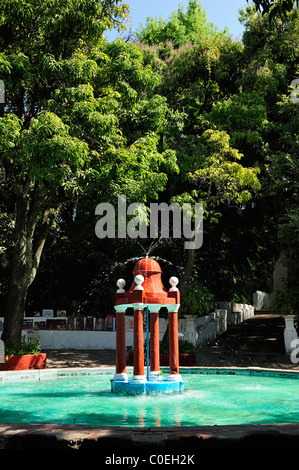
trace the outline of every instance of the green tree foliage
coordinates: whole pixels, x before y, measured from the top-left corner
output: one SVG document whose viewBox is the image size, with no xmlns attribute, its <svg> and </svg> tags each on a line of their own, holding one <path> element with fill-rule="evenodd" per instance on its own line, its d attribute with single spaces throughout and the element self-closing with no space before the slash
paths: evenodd
<svg viewBox="0 0 299 470">
<path fill-rule="evenodd" d="M 283 242 L 288 244 L 288 249 L 294 254 L 298 232 L 296 199 L 298 179 L 297 173 L 298 105 L 291 101 L 291 83 L 298 75 L 298 11 L 294 10 L 288 14 L 287 21 L 280 18 L 275 19 L 267 13 L 257 13 L 255 7 L 248 7 L 240 13 L 240 19 L 246 25 L 242 43 L 235 42 L 227 35 L 221 36 L 197 37 L 193 42 L 180 47 L 167 56 L 160 68 L 163 76 L 161 92 L 181 118 L 182 124 L 180 132 L 167 132 L 163 143 L 177 149 L 180 173 L 173 182 L 172 195 L 176 192 L 176 183 L 180 188 L 180 193 L 175 196 L 179 201 L 185 197 L 188 201 L 205 200 L 206 216 L 217 225 L 206 225 L 203 254 L 197 256 L 204 265 L 212 258 L 223 281 L 223 295 L 243 292 L 248 297 L 261 283 L 266 291 L 271 289 L 272 259 L 278 256 Z M 229 230 L 229 223 L 233 223 L 234 229 Z M 204 266 L 202 272 L 207 276 L 207 271 Z"/>
<path fill-rule="evenodd" d="M 225 32 L 219 33 L 207 20 L 205 12 L 197 1 L 190 0 L 186 13 L 181 7 L 167 19 L 150 19 L 139 30 L 139 43 L 133 44 L 119 40 L 107 43 L 102 33 L 114 24 L 121 28 L 129 9 L 117 0 L 90 1 L 0 1 L 0 76 L 6 87 L 6 104 L 0 123 L 1 165 L 0 180 L 3 212 L 0 219 L 3 266 L 10 260 L 12 272 L 7 298 L 5 339 L 18 344 L 27 290 L 35 277 L 43 253 L 53 276 L 62 283 L 67 262 L 79 274 L 76 287 L 90 269 L 92 259 L 105 264 L 137 254 L 133 244 L 104 242 L 99 246 L 94 240 L 94 207 L 101 201 L 115 202 L 119 194 L 126 194 L 128 202 L 204 202 L 204 244 L 201 250 L 184 252 L 177 241 L 166 241 L 162 246 L 162 255 L 175 258 L 178 268 L 183 266 L 180 281 L 181 298 L 188 298 L 187 281 L 195 273 L 202 292 L 213 292 L 219 301 L 249 295 L 256 289 L 271 290 L 272 260 L 285 246 L 294 263 L 298 257 L 298 105 L 292 98 L 291 82 L 298 77 L 299 31 L 298 10 L 290 11 L 284 19 L 271 17 L 271 11 L 262 14 L 251 6 L 239 13 L 245 28 L 242 42 L 235 41 Z M 43 275 L 39 283 L 43 296 L 46 290 Z M 52 281 L 48 293 L 56 292 Z M 44 249 L 46 239 L 50 245 Z"/>
<path fill-rule="evenodd" d="M 245 48 L 248 58 L 248 65 L 241 82 L 244 92 L 254 89 L 260 97 L 264 109 L 263 113 L 267 118 L 263 125 L 256 129 L 260 135 L 260 147 L 255 148 L 255 158 L 262 171 L 261 178 L 263 189 L 263 200 L 256 203 L 263 204 L 268 218 L 272 220 L 271 225 L 272 242 L 276 249 L 275 256 L 279 256 L 279 250 L 284 248 L 288 251 L 290 272 L 293 271 L 298 259 L 298 175 L 298 133 L 299 127 L 298 102 L 292 98 L 292 82 L 298 75 L 299 45 L 298 41 L 299 33 L 299 13 L 297 9 L 288 14 L 288 20 L 285 22 L 278 18 L 274 22 L 269 15 L 256 15 L 253 10 L 247 10 L 246 19 L 246 30 L 243 38 Z M 293 283 L 296 276 L 294 271 L 288 282 Z"/>
<path fill-rule="evenodd" d="M 266 266 L 271 270 L 271 258 L 278 258 L 281 250 L 288 251 L 289 284 L 294 283 L 297 276 L 296 264 L 298 259 L 298 206 L 297 198 L 298 190 L 298 105 L 291 98 L 291 83 L 298 75 L 298 11 L 291 12 L 288 16 L 288 21 L 284 22 L 278 17 L 274 22 L 269 15 L 257 14 L 254 8 L 247 8 L 245 13 L 241 11 L 241 18 L 246 27 L 243 37 L 245 62 L 243 71 L 238 80 L 238 89 L 229 98 L 213 104 L 211 112 L 207 116 L 218 129 L 229 133 L 232 144 L 244 155 L 243 160 L 245 164 L 259 168 L 259 178 L 261 185 L 261 190 L 253 200 L 253 204 L 243 213 L 252 224 L 249 231 L 254 237 L 248 236 L 248 248 L 255 239 L 255 257 L 251 248 L 248 254 L 247 279 Z M 270 278 L 269 279 L 266 289 L 271 290 L 272 286 Z M 242 286 L 245 283 L 240 279 Z"/>
<path fill-rule="evenodd" d="M 216 27 L 208 21 L 205 11 L 200 3 L 196 0 L 190 0 L 186 12 L 184 12 L 183 7 L 180 5 L 177 11 L 173 11 L 168 19 L 151 17 L 147 18 L 146 24 L 141 26 L 137 32 L 137 36 L 140 42 L 149 45 L 162 44 L 166 45 L 169 41 L 176 48 L 188 43 L 194 43 L 198 37 L 207 38 L 216 34 Z"/>
<path fill-rule="evenodd" d="M 242 46 L 232 41 L 230 37 L 220 37 L 216 36 L 209 39 L 198 39 L 195 44 L 181 47 L 166 64 L 163 73 L 163 79 L 162 90 L 172 107 L 183 116 L 184 125 L 180 133 L 168 133 L 166 140 L 167 144 L 177 149 L 178 162 L 181 170 L 180 186 L 183 178 L 187 192 L 199 200 L 205 201 L 207 212 L 214 210 L 220 204 L 234 201 L 237 205 L 243 203 L 250 198 L 250 188 L 255 190 L 259 188 L 257 176 L 257 170 L 244 167 L 238 162 L 243 158 L 241 154 L 233 147 L 234 143 L 226 132 L 220 132 L 212 112 L 215 103 L 222 103 L 220 100 L 228 96 L 232 90 L 237 91 L 236 83 L 241 74 L 242 52 Z M 238 117 L 243 124 L 243 115 Z M 251 112 L 255 115 L 254 111 L 248 106 Z"/>
<path fill-rule="evenodd" d="M 143 53 L 134 46 L 120 42 L 109 45 L 103 41 L 102 32 L 113 24 L 122 21 L 127 11 L 126 5 L 118 6 L 119 1 L 79 2 L 42 2 L 30 0 L 23 2 L 2 2 L 3 10 L 0 28 L 0 74 L 6 86 L 6 99 L 5 114 L 0 120 L 1 161 L 6 205 L 15 220 L 14 246 L 11 265 L 12 273 L 7 297 L 4 341 L 16 344 L 20 341 L 23 312 L 28 289 L 36 275 L 46 239 L 64 208 L 82 198 L 96 198 L 97 203 L 102 200 L 115 199 L 120 192 L 128 195 L 131 200 L 143 200 L 147 197 L 155 198 L 167 180 L 166 172 L 177 170 L 174 152 L 160 153 L 158 149 L 159 140 L 157 134 L 163 123 L 167 107 L 164 99 L 152 92 L 160 78 L 149 66 L 143 67 Z"/>
<path fill-rule="evenodd" d="M 254 5 L 255 4 L 257 11 L 262 11 L 262 15 L 269 14 L 269 18 L 272 23 L 277 17 L 284 19 L 286 18 L 288 13 L 292 11 L 294 8 L 298 8 L 299 4 L 299 0 L 253 0 Z M 249 0 L 246 1 L 249 3 Z"/>
<path fill-rule="evenodd" d="M 238 93 L 238 83 L 242 75 L 246 60 L 243 53 L 244 45 L 235 41 L 227 34 L 214 33 L 195 35 L 186 43 L 164 55 L 166 45 L 148 46 L 148 58 L 155 53 L 163 60 L 157 67 L 162 75 L 161 94 L 166 97 L 175 117 L 163 134 L 163 147 L 176 149 L 180 174 L 170 180 L 167 194 L 171 201 L 184 202 L 204 202 L 205 214 L 205 238 L 203 250 L 208 253 L 207 237 L 210 237 L 210 224 L 218 224 L 227 207 L 239 208 L 248 204 L 253 194 L 261 188 L 258 179 L 259 168 L 254 168 L 242 151 L 238 151 L 232 136 L 213 119 L 212 112 L 215 105 L 229 99 L 229 97 Z M 200 254 L 190 251 L 186 255 L 184 273 L 179 284 L 183 299 L 188 279 L 196 265 L 196 258 L 200 258 Z M 255 116 L 255 112 L 248 102 L 247 111 Z M 239 120 L 244 123 L 240 112 Z M 221 247 L 217 241 L 217 250 Z M 146 37 L 145 41 L 151 43 Z M 248 130 L 248 135 L 253 131 Z"/>
</svg>

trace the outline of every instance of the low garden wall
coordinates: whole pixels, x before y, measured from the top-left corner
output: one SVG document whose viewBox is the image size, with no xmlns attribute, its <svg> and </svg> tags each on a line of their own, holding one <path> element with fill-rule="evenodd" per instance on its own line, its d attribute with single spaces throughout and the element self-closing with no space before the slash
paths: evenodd
<svg viewBox="0 0 299 470">
<path fill-rule="evenodd" d="M 271 305 L 274 298 L 275 293 L 268 293 L 261 291 L 256 291 L 256 292 L 252 294 L 253 299 L 253 303 L 256 310 L 268 309 L 271 308 Z"/>
<path fill-rule="evenodd" d="M 200 317 L 186 316 L 183 318 L 179 319 L 179 332 L 183 334 L 185 339 L 189 341 L 197 347 L 202 347 L 214 340 L 230 326 L 235 325 L 244 321 L 254 315 L 254 307 L 250 305 L 222 302 L 214 305 L 218 308 L 206 316 Z M 78 330 L 56 329 L 44 329 L 36 330 L 23 330 L 22 335 L 40 340 L 41 350 L 62 349 L 116 349 L 116 331 L 90 331 Z M 126 332 L 126 343 L 127 347 L 133 347 L 133 322 L 127 321 L 128 328 Z M 167 320 L 161 317 L 159 322 L 160 336 L 160 340 L 162 340 L 167 327 Z"/>
<path fill-rule="evenodd" d="M 58 329 L 34 329 L 34 321 L 42 321 L 43 317 L 38 317 L 37 319 L 32 318 L 33 322 L 33 329 L 22 329 L 22 336 L 31 339 L 35 338 L 40 341 L 41 350 L 51 350 L 76 349 L 81 350 L 116 349 L 116 331 L 97 331 Z M 133 317 L 127 316 L 126 343 L 126 347 L 133 347 Z M 160 340 L 162 340 L 167 327 L 167 320 L 161 318 L 159 324 Z M 0 321 L 4 322 L 4 318 L 0 316 Z M 26 320 L 32 320 L 29 316 Z M 0 339 L 2 332 L 0 329 Z"/>
<path fill-rule="evenodd" d="M 215 340 L 218 336 L 226 331 L 229 327 L 243 322 L 254 315 L 254 306 L 246 304 L 239 304 L 227 302 L 220 302 L 215 304 L 215 310 L 207 315 L 200 317 L 186 316 L 186 318 L 179 320 L 179 331 L 182 332 L 187 340 L 192 342 L 197 347 L 202 347 Z"/>
<path fill-rule="evenodd" d="M 89 331 L 55 330 L 40 330 L 38 334 L 42 350 L 49 350 L 53 349 L 57 350 L 68 349 L 88 350 L 109 349 L 116 349 L 116 331 Z M 133 346 L 133 331 L 126 332 L 126 338 L 127 346 Z"/>
</svg>

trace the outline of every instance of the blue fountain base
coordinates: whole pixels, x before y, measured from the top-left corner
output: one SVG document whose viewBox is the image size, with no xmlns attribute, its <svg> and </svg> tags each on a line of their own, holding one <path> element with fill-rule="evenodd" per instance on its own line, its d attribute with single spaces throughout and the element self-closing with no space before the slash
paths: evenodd
<svg viewBox="0 0 299 470">
<path fill-rule="evenodd" d="M 159 380 L 150 380 L 143 382 L 139 382 L 135 380 L 122 381 L 111 379 L 111 391 L 115 393 L 134 394 L 140 394 L 163 393 L 182 393 L 184 389 L 184 381 L 170 381 L 165 379 Z"/>
</svg>

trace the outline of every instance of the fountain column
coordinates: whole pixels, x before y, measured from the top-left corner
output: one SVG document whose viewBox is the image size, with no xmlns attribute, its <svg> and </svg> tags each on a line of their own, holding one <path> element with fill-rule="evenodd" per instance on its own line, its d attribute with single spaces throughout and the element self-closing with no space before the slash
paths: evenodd
<svg viewBox="0 0 299 470">
<path fill-rule="evenodd" d="M 134 374 L 132 378 L 134 380 L 140 381 L 142 382 L 147 380 L 144 374 L 144 346 L 143 323 L 143 305 L 141 304 L 139 308 L 134 310 Z"/>
<path fill-rule="evenodd" d="M 173 380 L 178 381 L 182 380 L 182 379 L 179 373 L 179 351 L 178 328 L 178 311 L 169 310 L 168 314 L 169 326 L 169 363 L 170 375 L 168 376 L 168 380 Z"/>
<path fill-rule="evenodd" d="M 179 304 L 175 304 L 173 305 L 168 305 L 168 313 L 169 335 L 169 363 L 170 373 L 167 380 L 178 381 L 182 381 L 182 377 L 179 373 L 179 349 L 178 326 L 178 314 Z M 171 277 L 169 281 L 172 287 L 170 288 L 169 293 L 170 296 L 176 299 L 177 303 L 179 300 L 179 292 L 177 287 L 178 279 L 175 277 Z"/>
<path fill-rule="evenodd" d="M 151 305 L 150 308 L 150 376 L 154 378 L 159 374 L 160 370 L 160 354 L 159 323 L 159 312 L 161 305 L 155 306 Z"/>
<path fill-rule="evenodd" d="M 128 380 L 126 369 L 126 336 L 125 329 L 126 331 L 125 322 L 125 312 L 122 306 L 116 306 L 116 315 L 117 319 L 116 324 L 117 324 L 116 335 L 116 372 L 114 376 L 114 380 Z"/>
<path fill-rule="evenodd" d="M 128 379 L 126 371 L 126 334 L 125 317 L 125 313 L 127 306 L 122 304 L 115 306 L 116 314 L 116 326 L 117 324 L 116 333 L 116 371 L 114 376 L 114 380 L 122 380 L 127 381 Z M 117 286 L 120 288 L 116 291 L 119 295 L 125 293 L 124 287 L 126 283 L 122 278 L 117 281 Z"/>
<path fill-rule="evenodd" d="M 145 382 L 146 378 L 144 374 L 144 346 L 143 323 L 143 310 L 144 306 L 143 301 L 143 293 L 144 289 L 142 285 L 141 285 L 144 281 L 144 277 L 141 275 L 136 275 L 134 280 L 136 285 L 133 291 L 134 323 L 134 372 L 132 380 L 141 382 Z"/>
</svg>

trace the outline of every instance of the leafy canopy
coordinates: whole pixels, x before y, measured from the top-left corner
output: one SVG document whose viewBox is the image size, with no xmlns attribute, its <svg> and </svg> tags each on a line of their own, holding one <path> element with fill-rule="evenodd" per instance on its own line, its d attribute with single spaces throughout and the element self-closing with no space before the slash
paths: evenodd
<svg viewBox="0 0 299 470">
<path fill-rule="evenodd" d="M 206 38 L 215 34 L 217 30 L 215 26 L 207 20 L 206 13 L 201 4 L 196 0 L 191 0 L 188 4 L 187 11 L 183 12 L 183 7 L 180 5 L 177 11 L 173 11 L 168 19 L 166 21 L 163 17 L 157 18 L 149 17 L 146 21 L 146 25 L 142 24 L 137 31 L 137 36 L 140 42 L 144 44 L 151 45 L 170 42 L 177 48 L 185 44 L 194 42 L 198 37 Z"/>
</svg>

